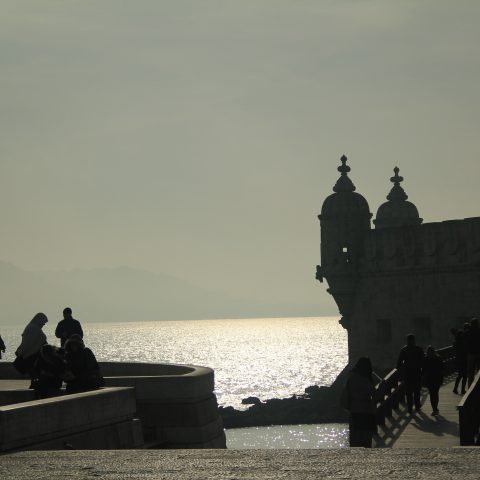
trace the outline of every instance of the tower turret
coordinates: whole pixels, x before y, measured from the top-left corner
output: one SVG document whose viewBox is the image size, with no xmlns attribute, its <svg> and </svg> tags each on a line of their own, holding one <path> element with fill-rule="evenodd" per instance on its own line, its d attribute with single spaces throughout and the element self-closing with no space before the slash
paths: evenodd
<svg viewBox="0 0 480 480">
<path fill-rule="evenodd" d="M 389 179 L 394 185 L 387 197 L 387 201 L 380 206 L 377 212 L 376 218 L 373 222 L 376 229 L 395 227 L 420 225 L 423 220 L 419 215 L 417 208 L 413 203 L 407 201 L 408 197 L 404 190 L 399 184 L 404 180 L 402 176 L 399 176 L 399 167 L 394 167 L 394 176 Z"/>
<path fill-rule="evenodd" d="M 355 294 L 359 273 L 359 263 L 363 253 L 364 234 L 370 230 L 370 221 L 372 216 L 366 199 L 361 195 L 355 192 L 356 188 L 347 174 L 352 170 L 347 164 L 347 158 L 344 154 L 341 158 L 341 165 L 337 168 L 341 175 L 333 188 L 334 193 L 327 197 L 324 202 L 319 216 L 321 231 L 321 266 L 317 266 L 317 279 L 321 281 L 325 278 L 329 285 L 328 291 L 334 298 L 343 317 L 342 324 L 347 327 L 350 312 Z"/>
</svg>

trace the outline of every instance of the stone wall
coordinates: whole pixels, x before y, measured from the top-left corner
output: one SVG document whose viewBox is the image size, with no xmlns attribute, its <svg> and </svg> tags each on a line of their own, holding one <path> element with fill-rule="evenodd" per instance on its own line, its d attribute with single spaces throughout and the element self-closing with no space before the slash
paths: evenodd
<svg viewBox="0 0 480 480">
<path fill-rule="evenodd" d="M 104 388 L 100 390 L 0 406 L 0 451 L 56 449 L 62 450 L 66 448 L 83 449 L 97 448 L 102 449 L 136 448 L 144 445 L 140 422 L 134 418 L 136 409 L 134 390 L 130 388 Z"/>
<path fill-rule="evenodd" d="M 226 448 L 226 441 L 223 425 L 214 391 L 214 373 L 212 369 L 198 366 L 165 364 L 109 362 L 100 362 L 100 367 L 108 387 L 133 387 L 134 391 L 136 416 L 140 419 L 146 445 L 150 448 Z M 20 389 L 15 392 L 11 391 L 0 391 L 0 404 L 7 402 L 27 399 L 32 395 L 31 391 Z M 11 363 L 0 363 L 0 379 L 18 379 L 23 378 L 13 367 Z"/>
</svg>

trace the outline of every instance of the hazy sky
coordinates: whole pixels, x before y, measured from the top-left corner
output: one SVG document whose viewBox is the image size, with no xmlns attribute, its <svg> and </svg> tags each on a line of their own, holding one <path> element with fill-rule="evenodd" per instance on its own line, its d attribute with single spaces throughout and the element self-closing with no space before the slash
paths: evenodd
<svg viewBox="0 0 480 480">
<path fill-rule="evenodd" d="M 62 269 L 125 265 L 169 273 L 205 286 L 257 299 L 313 303 L 326 296 L 324 287 L 314 280 L 315 265 L 319 260 L 319 228 L 316 216 L 337 178 L 338 158 L 344 153 L 349 156 L 353 181 L 375 212 L 389 190 L 393 166 L 399 165 L 405 189 L 426 222 L 479 215 L 480 103 L 480 1 L 299 0 L 134 0 L 0 0 L 0 258 L 28 269 Z"/>
</svg>

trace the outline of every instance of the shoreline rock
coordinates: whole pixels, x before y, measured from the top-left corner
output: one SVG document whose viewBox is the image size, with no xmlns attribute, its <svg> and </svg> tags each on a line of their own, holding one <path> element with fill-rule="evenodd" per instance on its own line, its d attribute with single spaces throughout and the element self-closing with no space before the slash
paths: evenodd
<svg viewBox="0 0 480 480">
<path fill-rule="evenodd" d="M 273 398 L 262 402 L 256 397 L 249 397 L 242 400 L 242 404 L 252 404 L 247 410 L 236 410 L 233 406 L 219 407 L 225 429 L 261 426 L 291 424 L 338 423 L 348 422 L 348 415 L 340 405 L 339 399 L 340 395 L 337 383 L 336 387 L 314 386 L 307 387 L 303 395 L 296 395 L 286 398 Z"/>
</svg>

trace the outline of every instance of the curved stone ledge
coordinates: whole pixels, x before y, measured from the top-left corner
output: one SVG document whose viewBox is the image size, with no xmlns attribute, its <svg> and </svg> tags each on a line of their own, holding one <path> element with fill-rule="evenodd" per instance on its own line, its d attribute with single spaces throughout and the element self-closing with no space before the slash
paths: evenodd
<svg viewBox="0 0 480 480">
<path fill-rule="evenodd" d="M 221 448 L 226 446 L 225 436 L 216 398 L 214 392 L 214 372 L 211 368 L 191 365 L 159 364 L 128 362 L 100 362 L 100 368 L 107 387 L 133 387 L 135 391 L 136 414 L 141 421 L 144 438 L 150 447 L 172 448 L 172 446 L 186 448 L 192 447 L 197 448 Z M 16 371 L 11 363 L 1 363 L 0 368 L 0 379 L 26 379 Z M 11 390 L 4 395 L 9 398 L 15 398 Z M 16 391 L 25 393 L 25 387 Z"/>
<path fill-rule="evenodd" d="M 136 389 L 137 400 L 144 402 L 152 401 L 156 402 L 160 401 L 171 403 L 179 402 L 186 403 L 198 402 L 210 398 L 214 390 L 214 371 L 207 367 L 188 365 L 135 363 L 101 362 L 100 367 L 107 386 L 130 386 Z"/>
</svg>

